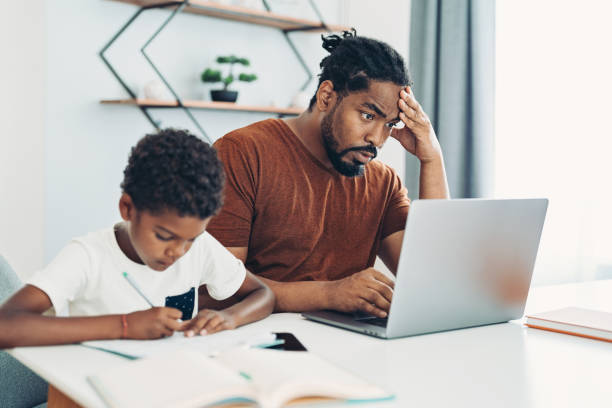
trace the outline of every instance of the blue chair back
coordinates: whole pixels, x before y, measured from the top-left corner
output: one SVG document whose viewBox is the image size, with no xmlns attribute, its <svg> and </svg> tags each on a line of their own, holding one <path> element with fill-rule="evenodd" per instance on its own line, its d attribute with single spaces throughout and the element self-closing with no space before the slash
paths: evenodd
<svg viewBox="0 0 612 408">
<path fill-rule="evenodd" d="M 10 355 L 0 349 L 0 394 L 0 407 L 5 408 L 31 408 L 40 404 L 46 402 L 48 385 L 45 381 Z M 6 300 L 22 286 L 21 281 L 4 258 L 0 255 L 0 305 Z"/>
</svg>

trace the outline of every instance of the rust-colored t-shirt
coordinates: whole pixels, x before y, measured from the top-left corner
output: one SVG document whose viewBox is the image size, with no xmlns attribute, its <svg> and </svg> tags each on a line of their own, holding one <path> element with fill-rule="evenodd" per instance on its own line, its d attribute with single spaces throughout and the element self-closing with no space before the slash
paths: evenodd
<svg viewBox="0 0 612 408">
<path fill-rule="evenodd" d="M 350 178 L 342 175 L 332 168 L 328 168 L 310 153 L 284 121 L 276 119 L 268 119 L 231 132 L 214 143 L 226 172 L 225 200 L 221 213 L 211 221 L 207 230 L 226 247 L 248 247 L 246 266 L 252 272 L 266 278 L 279 281 L 334 280 L 342 278 L 373 265 L 382 239 L 404 228 L 410 202 L 399 178 L 391 168 L 376 160 L 366 164 L 365 176 Z"/>
</svg>

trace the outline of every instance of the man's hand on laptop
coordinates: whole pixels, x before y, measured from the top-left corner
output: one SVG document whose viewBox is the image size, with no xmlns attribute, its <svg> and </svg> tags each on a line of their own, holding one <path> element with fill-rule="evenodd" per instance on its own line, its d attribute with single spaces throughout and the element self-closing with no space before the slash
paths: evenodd
<svg viewBox="0 0 612 408">
<path fill-rule="evenodd" d="M 361 311 L 379 317 L 383 318 L 387 317 L 393 293 L 394 281 L 383 273 L 373 268 L 368 268 L 345 278 L 335 281 L 330 282 L 330 289 L 328 295 L 331 309 L 344 312 L 350 312 Z"/>
</svg>

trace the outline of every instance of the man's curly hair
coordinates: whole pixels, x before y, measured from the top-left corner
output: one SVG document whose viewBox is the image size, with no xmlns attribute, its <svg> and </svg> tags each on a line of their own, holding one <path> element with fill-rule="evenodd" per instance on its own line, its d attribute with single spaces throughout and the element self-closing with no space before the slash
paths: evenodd
<svg viewBox="0 0 612 408">
<path fill-rule="evenodd" d="M 137 210 L 146 210 L 154 214 L 173 209 L 181 216 L 192 216 L 204 219 L 216 214 L 222 205 L 222 192 L 225 178 L 222 165 L 214 148 L 185 130 L 168 128 L 145 136 L 132 149 L 120 188 L 131 197 Z"/>
<path fill-rule="evenodd" d="M 344 31 L 341 35 L 333 34 L 321 37 L 323 42 L 322 47 L 330 53 L 320 63 L 321 70 L 317 91 L 322 82 L 329 80 L 333 83 L 334 89 L 342 99 L 350 92 L 368 90 L 370 80 L 383 81 L 388 81 L 401 86 L 411 86 L 412 82 L 402 56 L 389 45 L 381 41 L 365 37 L 357 36 L 355 29 Z M 309 104 L 310 111 L 316 102 L 316 91 Z"/>
</svg>

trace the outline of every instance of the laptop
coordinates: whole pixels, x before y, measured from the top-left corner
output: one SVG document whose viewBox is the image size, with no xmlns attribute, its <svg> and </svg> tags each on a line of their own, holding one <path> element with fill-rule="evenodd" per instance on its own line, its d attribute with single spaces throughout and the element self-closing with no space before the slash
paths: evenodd
<svg viewBox="0 0 612 408">
<path fill-rule="evenodd" d="M 301 314 L 307 319 L 382 338 L 388 339 L 491 324 L 505 322 L 522 317 L 528 293 L 548 204 L 548 199 L 454 199 L 450 200 L 417 200 L 412 203 L 406 225 L 397 272 L 394 293 L 388 317 L 383 319 L 364 314 L 348 314 L 332 311 L 319 311 Z"/>
</svg>

